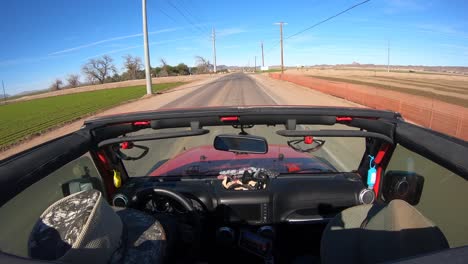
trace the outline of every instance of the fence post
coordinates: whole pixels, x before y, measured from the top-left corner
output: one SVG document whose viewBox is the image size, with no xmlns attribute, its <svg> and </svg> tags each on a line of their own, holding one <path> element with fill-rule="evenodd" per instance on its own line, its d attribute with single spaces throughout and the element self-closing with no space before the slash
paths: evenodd
<svg viewBox="0 0 468 264">
<path fill-rule="evenodd" d="M 463 117 L 462 116 L 458 116 L 457 127 L 456 131 L 456 135 L 454 136 L 459 137 L 461 136 L 461 134 L 462 121 Z"/>
<path fill-rule="evenodd" d="M 432 128 L 433 116 L 434 108 L 433 107 L 429 110 L 431 110 L 430 113 L 430 118 L 428 127 L 431 128 Z"/>
</svg>

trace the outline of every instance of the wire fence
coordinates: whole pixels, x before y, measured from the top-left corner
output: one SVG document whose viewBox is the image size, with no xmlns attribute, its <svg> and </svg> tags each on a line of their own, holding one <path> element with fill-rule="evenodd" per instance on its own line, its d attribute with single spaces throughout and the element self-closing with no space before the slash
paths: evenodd
<svg viewBox="0 0 468 264">
<path fill-rule="evenodd" d="M 389 110 L 401 113 L 404 118 L 418 124 L 446 134 L 460 138 L 464 140 L 468 140 L 468 108 L 424 97 L 399 92 L 380 89 L 362 85 L 331 81 L 305 76 L 275 73 L 270 73 L 269 76 L 273 78 L 291 82 L 303 86 L 369 107 L 382 110 Z"/>
</svg>

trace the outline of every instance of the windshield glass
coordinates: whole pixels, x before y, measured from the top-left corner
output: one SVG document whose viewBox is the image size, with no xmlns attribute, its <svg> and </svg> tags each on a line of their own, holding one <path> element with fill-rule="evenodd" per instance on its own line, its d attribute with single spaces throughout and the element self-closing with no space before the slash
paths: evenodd
<svg viewBox="0 0 468 264">
<path fill-rule="evenodd" d="M 302 141 L 295 145 L 302 149 L 307 150 L 317 145 L 318 138 L 314 138 L 312 144 L 305 144 L 303 138 L 291 138 L 278 135 L 274 132 L 284 128 L 261 125 L 257 125 L 251 128 L 245 128 L 244 131 L 251 135 L 264 137 L 268 143 L 268 152 L 264 154 L 242 154 L 216 150 L 213 146 L 214 138 L 220 134 L 239 134 L 241 129 L 230 126 L 223 126 L 207 127 L 211 133 L 199 136 L 136 142 L 132 149 L 119 149 L 126 157 L 138 157 L 144 150 L 138 146 L 148 147 L 148 154 L 137 160 L 122 160 L 130 177 L 141 176 L 217 176 L 223 171 L 253 167 L 267 169 L 281 174 L 294 173 L 326 173 L 347 172 L 357 169 L 364 153 L 365 147 L 364 138 L 320 138 L 326 141 L 323 146 L 312 152 L 300 152 L 288 146 L 288 141 L 295 140 Z M 128 136 L 167 132 L 180 131 L 185 129 L 162 129 L 158 131 L 151 129 L 146 129 L 126 135 Z M 298 126 L 298 130 L 327 128 L 325 126 Z M 342 125 L 334 125 L 333 129 L 353 129 Z"/>
<path fill-rule="evenodd" d="M 105 0 L 55 1 L 18 1 L 3 1 L 0 30 L 7 41 L 0 42 L 0 160 L 80 129 L 84 120 L 107 116 L 122 117 L 123 113 L 131 115 L 137 112 L 214 107 L 300 106 L 381 110 L 399 113 L 405 121 L 457 138 L 468 140 L 468 32 L 467 19 L 468 1 L 380 0 L 313 1 L 293 0 L 285 2 L 247 1 L 198 1 L 176 0 L 120 1 Z M 273 159 L 285 150 L 326 160 L 337 171 L 352 171 L 369 162 L 363 159 L 365 140 L 361 138 L 325 138 L 325 145 L 310 153 L 300 153 L 288 146 L 288 138 L 277 136 L 273 128 L 257 127 L 247 130 L 253 135 L 266 137 L 271 151 L 262 158 L 258 155 L 237 155 L 204 149 L 205 153 L 193 148 L 213 145 L 214 136 L 223 133 L 240 133 L 231 127 L 213 127 L 208 135 L 137 143 L 149 146 L 148 153 L 134 160 L 141 148 L 121 150 L 132 157 L 122 159 L 131 177 L 154 173 L 172 175 L 205 174 L 209 170 L 200 159 L 207 155 L 214 171 L 224 167 L 261 166 L 274 168 L 282 173 L 300 171 Z M 190 155 L 199 157 L 179 170 L 162 171 L 170 162 Z M 289 160 L 289 164 L 299 164 L 302 171 L 313 164 Z M 302 150 L 313 146 L 296 142 Z M 366 177 L 366 168 L 360 167 L 361 176 Z M 225 161 L 215 160 L 209 155 L 223 157 Z M 167 164 L 157 171 L 153 169 L 163 164 Z M 383 133 L 391 136 L 394 130 Z M 149 130 L 137 133 L 153 133 Z"/>
</svg>

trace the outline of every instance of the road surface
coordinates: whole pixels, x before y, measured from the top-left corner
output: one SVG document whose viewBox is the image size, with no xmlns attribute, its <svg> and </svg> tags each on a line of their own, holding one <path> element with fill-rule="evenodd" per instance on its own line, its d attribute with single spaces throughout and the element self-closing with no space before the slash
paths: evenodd
<svg viewBox="0 0 468 264">
<path fill-rule="evenodd" d="M 208 83 L 160 107 L 163 108 L 182 108 L 212 106 L 267 105 L 290 104 L 285 96 L 271 91 L 272 86 L 263 84 L 256 76 L 242 73 L 233 73 Z M 150 153 L 142 159 L 135 161 L 129 161 L 125 162 L 129 175 L 134 176 L 140 176 L 147 175 L 151 168 L 159 161 L 172 158 L 187 149 L 204 145 L 212 145 L 215 135 L 222 133 L 239 133 L 238 129 L 227 127 L 221 127 L 209 128 L 211 133 L 201 136 L 143 142 L 138 144 L 150 147 Z M 346 171 L 356 169 L 364 151 L 364 139 L 358 139 L 328 138 L 324 148 L 312 154 L 325 158 L 339 170 Z M 275 127 L 257 126 L 246 131 L 251 134 L 265 137 L 270 144 L 287 144 L 288 138 L 279 136 L 274 132 L 281 128 Z M 137 155 L 140 150 L 127 150 L 126 155 Z M 138 131 L 138 134 L 155 133 L 150 129 Z M 300 126 L 300 129 L 310 129 L 311 127 Z M 315 126 L 315 130 L 322 126 Z"/>
</svg>

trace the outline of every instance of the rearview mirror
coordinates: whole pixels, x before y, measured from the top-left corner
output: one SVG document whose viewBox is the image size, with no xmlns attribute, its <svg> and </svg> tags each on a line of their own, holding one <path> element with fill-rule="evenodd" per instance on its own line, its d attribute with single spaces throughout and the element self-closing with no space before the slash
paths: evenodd
<svg viewBox="0 0 468 264">
<path fill-rule="evenodd" d="M 214 149 L 222 151 L 228 151 L 238 153 L 245 153 L 264 154 L 268 152 L 268 146 L 267 142 L 265 138 L 256 136 L 248 135 L 217 135 L 214 140 Z"/>
</svg>

